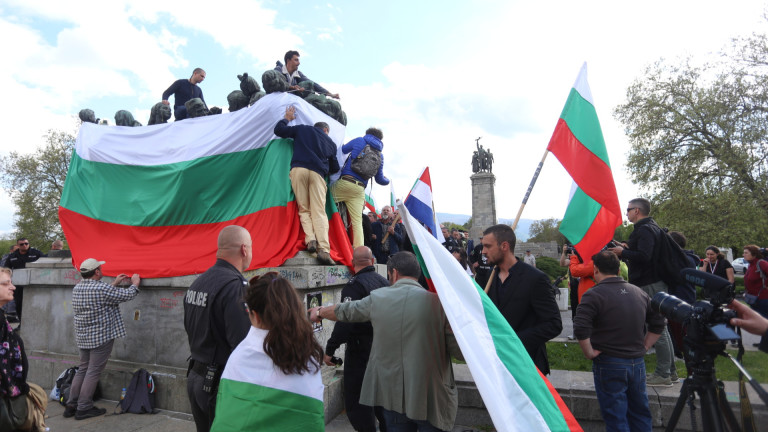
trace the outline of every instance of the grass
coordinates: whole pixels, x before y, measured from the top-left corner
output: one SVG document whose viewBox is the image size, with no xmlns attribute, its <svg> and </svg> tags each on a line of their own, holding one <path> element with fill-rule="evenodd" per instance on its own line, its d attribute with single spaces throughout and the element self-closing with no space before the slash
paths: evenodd
<svg viewBox="0 0 768 432">
<path fill-rule="evenodd" d="M 584 357 L 578 344 L 575 340 L 573 343 L 557 343 L 551 342 L 546 345 L 551 369 L 592 372 L 592 362 Z M 753 377 L 763 384 L 768 383 L 768 370 L 765 353 L 754 351 L 746 351 L 742 360 L 742 364 Z M 719 355 L 715 361 L 716 377 L 722 381 L 738 381 L 738 368 L 728 359 Z M 646 369 L 649 373 L 656 369 L 656 355 L 645 355 Z M 686 366 L 681 359 L 675 362 L 679 377 L 685 376 Z M 737 350 L 725 350 L 735 358 Z"/>
</svg>

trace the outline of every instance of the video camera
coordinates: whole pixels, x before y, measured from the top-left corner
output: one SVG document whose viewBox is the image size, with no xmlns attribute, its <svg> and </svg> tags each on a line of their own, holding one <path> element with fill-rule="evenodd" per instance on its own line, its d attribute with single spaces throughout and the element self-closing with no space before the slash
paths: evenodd
<svg viewBox="0 0 768 432">
<path fill-rule="evenodd" d="M 730 324 L 730 319 L 738 317 L 734 311 L 723 309 L 722 306 L 732 302 L 735 295 L 734 288 L 728 280 L 711 274 L 693 269 L 685 269 L 681 271 L 686 281 L 702 288 L 702 296 L 708 301 L 697 301 L 693 306 L 676 297 L 660 291 L 653 297 L 651 302 L 652 308 L 672 321 L 684 324 L 687 329 L 687 338 L 697 345 L 709 342 L 721 342 L 741 339 Z"/>
</svg>

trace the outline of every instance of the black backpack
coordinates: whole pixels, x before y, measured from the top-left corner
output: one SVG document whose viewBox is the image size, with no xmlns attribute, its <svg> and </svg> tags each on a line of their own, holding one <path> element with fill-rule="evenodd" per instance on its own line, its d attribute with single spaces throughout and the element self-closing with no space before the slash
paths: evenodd
<svg viewBox="0 0 768 432">
<path fill-rule="evenodd" d="M 672 238 L 663 228 L 656 227 L 656 244 L 655 248 L 656 252 L 656 267 L 658 276 L 665 282 L 669 290 L 686 290 L 695 292 L 695 286 L 691 283 L 686 281 L 681 274 L 682 270 L 688 268 L 696 268 L 695 265 L 685 252 Z"/>
<path fill-rule="evenodd" d="M 375 149 L 368 144 L 362 149 L 362 150 L 351 162 L 351 170 L 366 180 L 367 180 L 373 177 L 377 174 L 382 161 L 381 152 Z"/>
<path fill-rule="evenodd" d="M 156 390 L 153 376 L 143 368 L 136 371 L 132 377 L 124 398 L 118 404 L 121 408 L 122 413 L 132 413 L 139 414 L 148 413 L 155 414 L 155 394 Z"/>
<path fill-rule="evenodd" d="M 59 390 L 59 401 L 61 405 L 65 406 L 69 398 L 70 393 L 70 389 L 75 375 L 79 367 L 71 367 L 62 372 L 56 381 L 56 386 Z"/>
</svg>

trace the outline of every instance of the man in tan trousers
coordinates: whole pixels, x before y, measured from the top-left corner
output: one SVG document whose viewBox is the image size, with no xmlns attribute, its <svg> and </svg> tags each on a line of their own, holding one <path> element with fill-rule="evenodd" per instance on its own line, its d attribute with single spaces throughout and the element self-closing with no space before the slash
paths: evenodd
<svg viewBox="0 0 768 432">
<path fill-rule="evenodd" d="M 336 264 L 329 255 L 330 247 L 328 233 L 329 227 L 325 209 L 327 189 L 327 176 L 340 170 L 336 156 L 336 145 L 328 135 L 329 125 L 321 121 L 312 126 L 304 125 L 288 126 L 288 123 L 295 119 L 295 108 L 289 105 L 286 109 L 284 118 L 279 121 L 274 129 L 274 133 L 281 138 L 292 138 L 294 147 L 290 173 L 291 184 L 297 201 L 300 221 L 305 234 L 308 252 L 317 252 L 318 261 L 327 265 Z"/>
</svg>

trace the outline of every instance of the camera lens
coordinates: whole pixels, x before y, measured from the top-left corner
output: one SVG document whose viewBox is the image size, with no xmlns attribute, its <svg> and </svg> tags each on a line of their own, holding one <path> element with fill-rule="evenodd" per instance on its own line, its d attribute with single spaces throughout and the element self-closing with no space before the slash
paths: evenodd
<svg viewBox="0 0 768 432">
<path fill-rule="evenodd" d="M 653 310 L 660 313 L 669 319 L 669 320 L 681 323 L 687 320 L 693 314 L 693 307 L 689 304 L 682 300 L 665 292 L 659 292 L 652 297 L 651 304 Z"/>
</svg>

